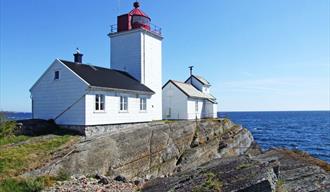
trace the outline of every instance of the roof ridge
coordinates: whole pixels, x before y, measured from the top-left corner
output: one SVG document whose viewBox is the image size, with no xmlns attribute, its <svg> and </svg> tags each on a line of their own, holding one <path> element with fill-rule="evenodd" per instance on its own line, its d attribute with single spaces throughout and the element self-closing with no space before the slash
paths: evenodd
<svg viewBox="0 0 330 192">
<path fill-rule="evenodd" d="M 169 80 L 171 81 L 184 84 L 191 85 L 191 84 L 180 81 L 176 80 Z"/>
</svg>

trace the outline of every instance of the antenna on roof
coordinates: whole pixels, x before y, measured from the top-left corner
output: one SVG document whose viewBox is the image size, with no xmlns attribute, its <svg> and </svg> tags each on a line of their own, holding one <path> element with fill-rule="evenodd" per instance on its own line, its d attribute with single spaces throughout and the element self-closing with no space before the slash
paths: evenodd
<svg viewBox="0 0 330 192">
<path fill-rule="evenodd" d="M 194 66 L 190 66 L 188 67 L 190 70 L 190 77 L 192 74 Z"/>
</svg>

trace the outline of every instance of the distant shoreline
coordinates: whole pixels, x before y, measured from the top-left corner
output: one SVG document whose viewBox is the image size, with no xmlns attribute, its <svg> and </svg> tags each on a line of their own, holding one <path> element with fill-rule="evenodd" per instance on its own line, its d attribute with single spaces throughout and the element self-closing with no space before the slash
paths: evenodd
<svg viewBox="0 0 330 192">
<path fill-rule="evenodd" d="M 330 108 L 329 110 L 285 110 L 281 111 L 283 110 L 267 111 L 268 110 L 262 111 L 264 110 L 258 111 L 243 111 L 245 110 L 239 111 L 218 111 L 218 113 L 233 113 L 242 112 L 247 113 L 252 112 L 250 113 L 257 112 L 267 112 L 265 113 L 270 112 L 330 112 Z M 0 111 L 0 112 L 5 113 L 31 113 L 33 112 L 28 112 L 12 111 Z"/>
</svg>

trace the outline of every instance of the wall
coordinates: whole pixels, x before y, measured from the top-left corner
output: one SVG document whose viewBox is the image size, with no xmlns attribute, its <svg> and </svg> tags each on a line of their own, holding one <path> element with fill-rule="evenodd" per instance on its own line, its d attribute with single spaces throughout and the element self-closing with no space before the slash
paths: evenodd
<svg viewBox="0 0 330 192">
<path fill-rule="evenodd" d="M 187 96 L 179 90 L 176 86 L 171 83 L 168 83 L 163 89 L 162 94 L 163 94 L 162 98 L 163 108 L 163 119 L 187 119 Z M 171 114 L 169 117 L 169 108 L 171 108 Z"/>
<path fill-rule="evenodd" d="M 204 103 L 202 99 L 195 99 L 189 98 L 187 103 L 188 119 L 196 119 L 197 116 L 198 119 L 202 118 L 203 109 L 204 105 Z M 196 100 L 198 103 L 198 111 L 196 112 L 195 108 L 195 104 Z"/>
<path fill-rule="evenodd" d="M 138 29 L 134 30 L 128 31 L 112 34 L 110 34 L 111 42 L 111 68 L 126 71 L 156 93 L 150 98 L 150 102 L 152 103 L 149 114 L 152 118 L 152 120 L 162 120 L 162 96 L 161 92 L 162 82 L 162 37 L 142 29 Z"/>
<path fill-rule="evenodd" d="M 218 117 L 217 112 L 218 114 L 218 104 L 213 104 L 213 118 L 217 118 Z"/>
<path fill-rule="evenodd" d="M 205 108 L 204 106 L 205 111 L 203 113 L 203 117 L 206 118 L 217 118 L 217 104 L 214 104 L 207 100 L 205 100 Z"/>
<path fill-rule="evenodd" d="M 111 41 L 110 45 L 111 49 L 110 55 L 111 57 L 111 68 L 119 70 L 128 72 L 130 74 L 135 78 L 140 81 L 141 79 L 141 48 L 142 50 L 141 43 L 141 34 L 135 30 L 134 31 L 130 31 L 119 33 L 115 35 L 110 35 Z"/>
<path fill-rule="evenodd" d="M 84 97 L 82 97 L 86 91 L 87 85 L 79 77 L 74 74 L 63 64 L 59 60 L 55 60 L 51 65 L 31 89 L 31 93 L 33 101 L 33 118 L 38 119 L 53 119 L 60 114 L 74 103 L 78 102 L 56 120 L 56 124 L 83 125 L 85 122 L 85 115 L 84 110 L 85 106 Z M 60 80 L 54 80 L 54 71 L 60 71 Z"/>
<path fill-rule="evenodd" d="M 150 109 L 152 108 L 150 100 L 150 96 L 134 94 L 125 93 L 121 92 L 107 91 L 97 91 L 93 90 L 86 95 L 86 125 L 96 125 L 115 124 L 122 123 L 141 122 L 152 121 L 150 114 Z M 101 94 L 105 95 L 105 111 L 95 111 L 95 94 Z M 128 96 L 128 111 L 124 112 L 120 111 L 120 96 Z M 140 97 L 147 97 L 147 111 L 140 111 Z"/>
<path fill-rule="evenodd" d="M 152 108 L 151 115 L 153 120 L 162 120 L 162 43 L 161 38 L 150 33 L 150 32 L 143 30 L 141 34 L 142 35 L 141 42 L 143 49 L 141 53 L 142 61 L 142 75 L 144 78 L 142 81 L 145 85 L 154 91 L 156 93 L 151 97 L 151 101 L 154 107 Z"/>
</svg>

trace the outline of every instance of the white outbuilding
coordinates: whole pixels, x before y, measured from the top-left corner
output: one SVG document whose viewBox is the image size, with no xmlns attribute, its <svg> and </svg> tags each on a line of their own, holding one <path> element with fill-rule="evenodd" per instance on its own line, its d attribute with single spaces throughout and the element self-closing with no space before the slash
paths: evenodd
<svg viewBox="0 0 330 192">
<path fill-rule="evenodd" d="M 163 119 L 190 119 L 213 118 L 217 118 L 217 102 L 215 97 L 210 94 L 210 83 L 201 76 L 191 75 L 185 82 L 181 82 L 173 80 L 169 80 L 162 88 L 163 92 Z"/>
</svg>

